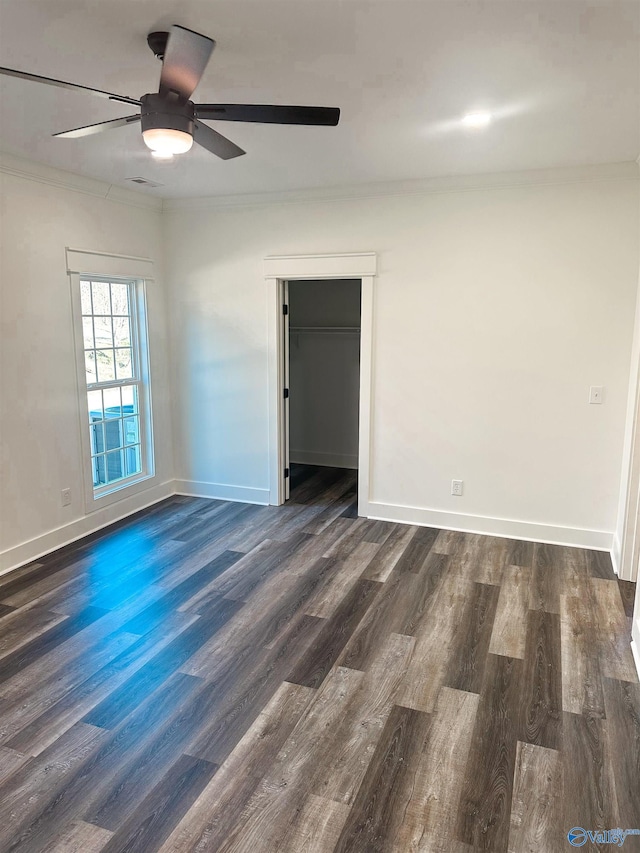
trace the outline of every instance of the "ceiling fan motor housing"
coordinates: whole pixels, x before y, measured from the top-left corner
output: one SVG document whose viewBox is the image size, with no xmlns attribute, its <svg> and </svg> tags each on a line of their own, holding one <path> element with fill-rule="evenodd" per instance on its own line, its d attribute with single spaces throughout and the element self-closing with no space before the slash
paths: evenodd
<svg viewBox="0 0 640 853">
<path fill-rule="evenodd" d="M 160 96 L 159 94 L 146 94 L 141 99 L 141 119 L 142 131 L 158 128 L 163 129 L 179 130 L 193 136 L 195 119 L 194 104 L 190 101 L 180 101 Z"/>
</svg>

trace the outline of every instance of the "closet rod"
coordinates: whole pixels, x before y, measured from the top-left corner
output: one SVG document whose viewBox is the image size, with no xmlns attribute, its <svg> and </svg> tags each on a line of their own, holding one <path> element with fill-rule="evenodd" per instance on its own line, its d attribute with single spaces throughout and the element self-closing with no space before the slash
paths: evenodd
<svg viewBox="0 0 640 853">
<path fill-rule="evenodd" d="M 305 327 L 298 327 L 290 326 L 290 332 L 293 333 L 328 334 L 360 334 L 360 327 L 331 327 L 327 326 Z"/>
</svg>

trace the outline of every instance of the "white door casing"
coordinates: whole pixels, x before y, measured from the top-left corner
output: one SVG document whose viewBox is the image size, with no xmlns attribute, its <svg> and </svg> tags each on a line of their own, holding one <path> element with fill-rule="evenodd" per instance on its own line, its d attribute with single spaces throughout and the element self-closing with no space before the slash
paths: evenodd
<svg viewBox="0 0 640 853">
<path fill-rule="evenodd" d="M 287 498 L 284 470 L 288 454 L 286 450 L 286 419 L 282 388 L 286 387 L 284 341 L 286 319 L 282 309 L 285 292 L 284 283 L 290 280 L 361 279 L 360 387 L 359 398 L 359 456 L 358 515 L 369 516 L 371 419 L 372 405 L 374 282 L 377 270 L 377 257 L 374 252 L 363 253 L 271 256 L 264 259 L 264 271 L 268 295 L 268 316 L 269 432 L 269 503 L 280 506 Z"/>
</svg>

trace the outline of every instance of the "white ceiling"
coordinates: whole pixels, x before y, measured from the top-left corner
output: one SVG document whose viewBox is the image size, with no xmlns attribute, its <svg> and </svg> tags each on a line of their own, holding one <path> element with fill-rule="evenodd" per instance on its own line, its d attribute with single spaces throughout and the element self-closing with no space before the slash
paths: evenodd
<svg viewBox="0 0 640 853">
<path fill-rule="evenodd" d="M 153 161 L 135 125 L 79 140 L 51 139 L 54 132 L 130 113 L 128 106 L 13 78 L 0 78 L 0 150 L 124 186 L 128 177 L 140 175 L 164 185 L 147 192 L 166 197 L 226 195 L 467 174 L 633 161 L 640 151 L 640 2 L 575 0 L 468 0 L 113 0 L 0 0 L 0 64 L 135 97 L 157 90 L 160 66 L 145 43 L 147 32 L 176 22 L 214 38 L 218 44 L 194 97 L 195 102 L 293 103 L 342 107 L 342 118 L 336 129 L 211 122 L 212 126 L 246 149 L 247 155 L 225 163 L 197 146 L 170 164 Z M 491 127 L 481 132 L 462 129 L 459 121 L 464 113 L 486 108 L 496 115 Z"/>
</svg>

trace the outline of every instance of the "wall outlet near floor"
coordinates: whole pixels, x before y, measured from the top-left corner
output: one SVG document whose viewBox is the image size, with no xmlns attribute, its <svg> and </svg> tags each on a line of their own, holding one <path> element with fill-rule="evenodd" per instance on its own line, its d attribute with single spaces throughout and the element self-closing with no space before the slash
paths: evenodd
<svg viewBox="0 0 640 853">
<path fill-rule="evenodd" d="M 455 496 L 463 496 L 463 480 L 451 480 L 451 494 Z"/>
<path fill-rule="evenodd" d="M 61 490 L 61 504 L 63 507 L 71 505 L 71 488 L 66 488 Z"/>
</svg>

